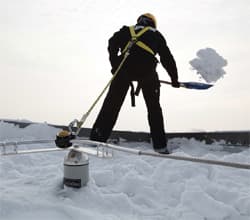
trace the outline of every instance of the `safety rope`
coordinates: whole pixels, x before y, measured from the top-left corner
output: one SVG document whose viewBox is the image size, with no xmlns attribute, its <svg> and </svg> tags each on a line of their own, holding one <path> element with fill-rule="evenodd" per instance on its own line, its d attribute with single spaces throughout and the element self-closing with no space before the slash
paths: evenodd
<svg viewBox="0 0 250 220">
<path fill-rule="evenodd" d="M 119 72 L 121 68 L 125 62 L 130 53 L 130 49 L 136 42 L 132 40 L 129 42 L 129 44 L 122 60 L 116 70 L 112 77 L 101 92 L 99 96 L 98 96 L 94 102 L 90 107 L 88 111 L 84 114 L 80 120 L 81 121 L 77 121 L 77 127 L 76 136 L 78 135 L 81 129 L 82 124 L 83 125 L 90 113 L 93 109 L 102 96 L 110 85 Z"/>
</svg>

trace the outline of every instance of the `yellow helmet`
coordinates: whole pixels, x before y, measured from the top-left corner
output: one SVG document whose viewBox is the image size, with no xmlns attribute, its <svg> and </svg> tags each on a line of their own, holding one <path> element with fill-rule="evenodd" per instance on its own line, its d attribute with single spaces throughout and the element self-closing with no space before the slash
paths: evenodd
<svg viewBox="0 0 250 220">
<path fill-rule="evenodd" d="M 140 24 L 147 26 L 147 25 L 150 26 L 154 27 L 155 29 L 157 26 L 157 24 L 156 19 L 154 15 L 150 13 L 147 13 L 140 15 L 138 19 L 137 18 L 137 23 Z"/>
</svg>

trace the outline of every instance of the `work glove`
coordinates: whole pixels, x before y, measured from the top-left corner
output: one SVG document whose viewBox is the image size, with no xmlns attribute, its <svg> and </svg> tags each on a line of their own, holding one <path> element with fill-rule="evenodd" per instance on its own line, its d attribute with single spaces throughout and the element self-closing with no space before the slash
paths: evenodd
<svg viewBox="0 0 250 220">
<path fill-rule="evenodd" d="M 178 88 L 180 87 L 180 82 L 179 84 L 178 80 L 172 80 L 171 85 L 173 86 L 171 87 Z"/>
</svg>

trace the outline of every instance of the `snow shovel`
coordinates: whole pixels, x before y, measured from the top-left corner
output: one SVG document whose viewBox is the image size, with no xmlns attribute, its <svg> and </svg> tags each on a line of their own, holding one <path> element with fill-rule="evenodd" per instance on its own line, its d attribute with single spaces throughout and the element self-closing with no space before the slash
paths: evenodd
<svg viewBox="0 0 250 220">
<path fill-rule="evenodd" d="M 210 84 L 209 84 L 197 82 L 180 82 L 180 87 L 186 88 L 189 89 L 204 90 L 208 89 L 214 85 Z M 163 83 L 171 85 L 172 83 L 167 81 L 161 80 L 160 79 L 160 83 Z"/>
</svg>

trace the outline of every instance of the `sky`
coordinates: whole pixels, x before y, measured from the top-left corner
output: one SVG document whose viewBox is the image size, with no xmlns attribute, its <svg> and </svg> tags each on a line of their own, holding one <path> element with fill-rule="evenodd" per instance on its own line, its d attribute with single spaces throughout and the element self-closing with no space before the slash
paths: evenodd
<svg viewBox="0 0 250 220">
<path fill-rule="evenodd" d="M 179 76 L 179 81 L 200 81 L 198 74 L 191 68 L 189 61 L 196 57 L 196 52 L 205 48 L 212 48 L 226 60 L 228 64 L 224 69 L 226 73 L 223 78 L 217 81 L 213 88 L 204 91 L 173 88 L 167 85 L 161 85 L 161 102 L 166 130 L 170 132 L 187 131 L 250 130 L 250 89 L 249 84 L 250 76 L 248 72 L 250 52 L 250 4 L 248 0 L 235 1 L 231 0 L 226 0 L 154 1 L 111 0 L 107 1 L 97 0 L 53 0 L 21 0 L 0 0 L 0 77 L 1 81 L 0 90 L 0 118 L 7 119 L 24 119 L 32 121 L 66 125 L 75 118 L 79 119 L 90 107 L 107 83 L 111 77 L 107 49 L 108 39 L 124 25 L 133 25 L 139 15 L 148 12 L 152 13 L 156 16 L 158 29 L 165 37 L 177 64 Z M 122 108 L 116 125 L 114 129 L 118 130 L 141 131 L 149 131 L 146 108 L 141 94 L 136 100 L 136 108 L 132 108 L 130 104 L 130 96 L 128 95 Z M 83 127 L 91 127 L 97 115 L 103 101 L 104 95 L 86 121 Z M 157 71 L 161 80 L 170 80 L 167 73 L 159 64 Z"/>
</svg>

